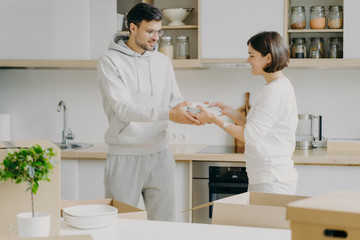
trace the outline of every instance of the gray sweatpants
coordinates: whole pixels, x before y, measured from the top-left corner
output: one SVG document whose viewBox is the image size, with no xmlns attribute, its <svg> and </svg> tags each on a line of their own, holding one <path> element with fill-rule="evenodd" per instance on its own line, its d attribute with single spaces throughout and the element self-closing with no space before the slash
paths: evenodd
<svg viewBox="0 0 360 240">
<path fill-rule="evenodd" d="M 107 155 L 104 178 L 105 192 L 106 197 L 118 200 L 137 207 L 140 198 L 140 194 L 142 194 L 149 221 L 150 220 L 175 221 L 175 161 L 172 154 L 168 148 L 156 153 L 148 155 L 117 155 L 109 154 Z"/>
</svg>

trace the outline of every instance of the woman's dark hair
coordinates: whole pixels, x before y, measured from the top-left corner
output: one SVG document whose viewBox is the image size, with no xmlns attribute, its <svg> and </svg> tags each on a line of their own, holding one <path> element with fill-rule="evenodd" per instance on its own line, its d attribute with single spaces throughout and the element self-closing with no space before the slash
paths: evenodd
<svg viewBox="0 0 360 240">
<path fill-rule="evenodd" d="M 156 7 L 150 4 L 146 3 L 140 3 L 136 5 L 127 13 L 127 24 L 126 24 L 130 32 L 130 23 L 133 23 L 138 26 L 144 20 L 148 22 L 153 20 L 160 21 L 162 20 L 162 14 L 160 10 Z"/>
<path fill-rule="evenodd" d="M 290 55 L 289 47 L 282 38 L 279 33 L 273 31 L 267 32 L 264 31 L 257 34 L 250 38 L 247 43 L 248 46 L 251 45 L 251 47 L 262 54 L 262 56 L 266 56 L 269 52 L 272 60 L 270 64 L 263 69 L 266 73 L 272 73 L 283 69 L 288 66 L 289 59 Z"/>
</svg>

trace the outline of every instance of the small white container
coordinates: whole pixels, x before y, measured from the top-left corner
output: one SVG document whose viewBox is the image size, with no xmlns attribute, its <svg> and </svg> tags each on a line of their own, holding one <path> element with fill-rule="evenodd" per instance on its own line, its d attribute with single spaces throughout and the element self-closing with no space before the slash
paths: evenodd
<svg viewBox="0 0 360 240">
<path fill-rule="evenodd" d="M 159 51 L 170 58 L 171 59 L 173 59 L 174 47 L 173 48 L 172 37 L 170 36 L 162 36 L 161 39 Z"/>
<path fill-rule="evenodd" d="M 35 216 L 33 219 L 32 214 L 32 212 L 24 212 L 26 213 L 21 213 L 17 214 L 18 233 L 19 237 L 48 237 L 50 233 L 50 231 L 51 215 L 47 213 L 43 213 L 35 212 Z"/>
</svg>

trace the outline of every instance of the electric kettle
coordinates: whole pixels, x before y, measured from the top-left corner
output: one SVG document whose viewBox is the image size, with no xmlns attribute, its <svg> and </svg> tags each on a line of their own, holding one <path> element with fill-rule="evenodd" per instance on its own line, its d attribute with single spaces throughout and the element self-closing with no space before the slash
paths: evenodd
<svg viewBox="0 0 360 240">
<path fill-rule="evenodd" d="M 320 143 L 323 141 L 322 132 L 322 116 L 320 115 L 314 116 L 316 115 L 306 114 L 298 114 L 298 124 L 296 134 L 296 149 L 304 150 L 311 149 L 317 145 L 316 143 Z M 316 132 L 313 130 L 317 130 L 317 134 L 313 133 Z M 322 144 L 318 144 L 319 147 Z"/>
</svg>

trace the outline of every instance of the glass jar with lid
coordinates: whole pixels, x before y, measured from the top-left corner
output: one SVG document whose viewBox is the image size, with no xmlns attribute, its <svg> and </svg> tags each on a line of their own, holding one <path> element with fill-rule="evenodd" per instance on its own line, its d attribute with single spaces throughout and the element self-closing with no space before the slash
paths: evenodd
<svg viewBox="0 0 360 240">
<path fill-rule="evenodd" d="M 325 19 L 325 10 L 324 6 L 312 6 L 310 9 L 310 28 L 313 29 L 324 29 L 326 20 Z"/>
<path fill-rule="evenodd" d="M 171 59 L 173 59 L 174 48 L 173 45 L 173 38 L 170 36 L 164 36 L 160 38 L 160 42 L 159 51 L 170 58 Z"/>
<path fill-rule="evenodd" d="M 338 5 L 332 5 L 334 6 L 329 6 L 329 12 L 327 16 L 328 22 L 327 20 L 328 26 L 328 28 L 333 29 L 339 29 L 343 28 L 343 11 L 342 6 Z"/>
<path fill-rule="evenodd" d="M 343 58 L 343 38 L 341 37 L 332 37 L 330 38 L 329 49 L 329 58 Z"/>
<path fill-rule="evenodd" d="M 323 58 L 324 56 L 324 39 L 321 37 L 313 37 L 315 38 L 311 38 L 310 43 L 310 54 L 309 52 L 310 58 Z"/>
<path fill-rule="evenodd" d="M 182 35 L 177 37 L 176 50 L 175 58 L 178 59 L 190 59 L 190 48 L 189 37 L 187 36 Z"/>
<path fill-rule="evenodd" d="M 290 28 L 293 29 L 305 29 L 306 25 L 306 19 L 305 10 L 304 6 L 292 6 L 291 9 L 290 18 L 289 16 Z"/>
<path fill-rule="evenodd" d="M 291 58 L 306 58 L 307 54 L 306 55 L 307 51 L 306 42 L 305 38 L 293 38 L 292 41 L 293 42 L 291 46 Z"/>
</svg>

